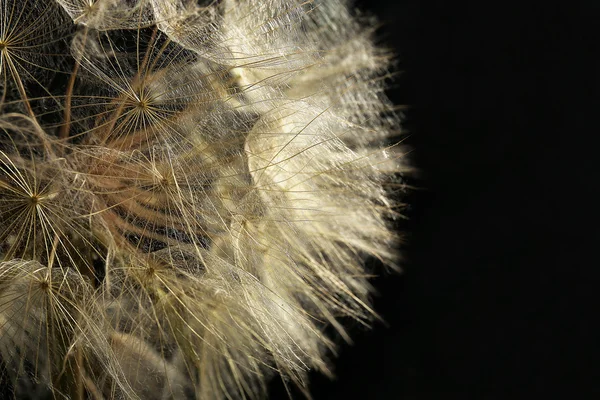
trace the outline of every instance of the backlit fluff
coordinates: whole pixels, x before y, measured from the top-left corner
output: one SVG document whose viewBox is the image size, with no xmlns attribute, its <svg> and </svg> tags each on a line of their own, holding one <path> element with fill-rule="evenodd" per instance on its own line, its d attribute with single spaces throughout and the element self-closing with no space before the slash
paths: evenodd
<svg viewBox="0 0 600 400">
<path fill-rule="evenodd" d="M 388 224 L 397 215 L 388 191 L 401 173 L 400 152 L 389 144 L 398 122 L 383 92 L 388 55 L 372 45 L 370 35 L 340 1 L 250 0 L 199 1 L 171 0 L 0 0 L 0 365 L 4 393 L 15 398 L 98 399 L 206 399 L 266 397 L 266 380 L 276 374 L 304 389 L 309 369 L 329 372 L 326 360 L 334 347 L 323 331 L 330 324 L 347 340 L 343 322 L 347 316 L 366 324 L 374 315 L 368 304 L 369 287 L 363 261 L 370 256 L 394 266 L 396 238 Z"/>
</svg>

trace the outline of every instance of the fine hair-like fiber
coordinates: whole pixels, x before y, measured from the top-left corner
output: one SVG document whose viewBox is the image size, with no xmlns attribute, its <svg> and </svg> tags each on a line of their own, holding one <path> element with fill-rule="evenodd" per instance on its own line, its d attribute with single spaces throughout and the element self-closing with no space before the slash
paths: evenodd
<svg viewBox="0 0 600 400">
<path fill-rule="evenodd" d="M 402 187 L 402 151 L 398 144 L 398 117 L 384 93 L 390 55 L 372 43 L 373 22 L 352 12 L 343 0 L 0 0 L 0 375 L 5 397 L 21 399 L 210 399 L 265 398 L 267 380 L 276 374 L 308 393 L 306 377 L 311 368 L 330 374 L 327 359 L 335 347 L 324 331 L 330 325 L 346 340 L 350 339 L 342 324 L 348 317 L 367 325 L 376 315 L 369 305 L 370 289 L 365 261 L 369 256 L 395 268 L 398 237 L 389 224 L 400 215 L 396 189 Z"/>
</svg>

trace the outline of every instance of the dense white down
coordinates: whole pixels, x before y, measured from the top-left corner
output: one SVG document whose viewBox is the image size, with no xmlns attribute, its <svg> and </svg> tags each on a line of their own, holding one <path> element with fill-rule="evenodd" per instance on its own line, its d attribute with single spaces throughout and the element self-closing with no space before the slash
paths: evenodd
<svg viewBox="0 0 600 400">
<path fill-rule="evenodd" d="M 334 348 L 324 329 L 331 324 L 345 340 L 351 340 L 343 322 L 350 317 L 366 325 L 376 315 L 369 305 L 368 256 L 395 267 L 397 238 L 389 224 L 397 215 L 397 199 L 390 199 L 394 187 L 401 187 L 402 155 L 397 145 L 398 119 L 383 92 L 390 55 L 372 44 L 372 21 L 356 18 L 343 1 L 262 0 L 0 0 L 0 349 L 0 360 L 14 397 L 82 399 L 183 399 L 264 398 L 268 379 L 276 374 L 306 390 L 309 369 L 330 373 L 327 360 Z"/>
</svg>

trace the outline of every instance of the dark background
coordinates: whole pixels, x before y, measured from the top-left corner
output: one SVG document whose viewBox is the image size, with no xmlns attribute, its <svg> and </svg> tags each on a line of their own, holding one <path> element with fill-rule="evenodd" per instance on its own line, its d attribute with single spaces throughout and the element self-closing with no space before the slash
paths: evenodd
<svg viewBox="0 0 600 400">
<path fill-rule="evenodd" d="M 599 320 L 597 268 L 600 247 L 595 208 L 599 207 L 598 197 L 598 126 L 599 66 L 595 56 L 600 48 L 600 2 L 494 1 L 362 1 L 356 5 L 377 16 L 383 24 L 378 36 L 382 45 L 394 48 L 402 75 L 396 78 L 389 95 L 396 104 L 408 104 L 404 125 L 412 151 L 412 161 L 422 172 L 410 181 L 421 188 L 408 196 L 410 220 L 399 225 L 406 235 L 404 275 L 384 273 L 373 282 L 380 293 L 373 302 L 388 324 L 375 323 L 373 329 L 353 328 L 354 345 L 343 345 L 335 364 L 336 381 L 311 373 L 311 393 L 315 399 L 504 399 L 537 398 L 596 399 L 600 394 L 600 331 L 591 329 Z M 281 383 L 272 383 L 271 399 L 286 399 Z"/>
</svg>

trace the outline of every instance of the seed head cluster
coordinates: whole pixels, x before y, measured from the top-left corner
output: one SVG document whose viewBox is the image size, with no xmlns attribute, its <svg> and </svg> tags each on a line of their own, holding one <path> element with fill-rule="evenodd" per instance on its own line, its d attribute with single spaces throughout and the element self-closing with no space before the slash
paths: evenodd
<svg viewBox="0 0 600 400">
<path fill-rule="evenodd" d="M 275 375 L 307 392 L 307 371 L 314 369 L 330 374 L 327 357 L 335 350 L 331 334 L 350 340 L 342 324 L 351 318 L 366 325 L 376 316 L 369 305 L 367 257 L 378 259 L 390 266 L 396 265 L 396 237 L 389 223 L 400 214 L 394 191 L 401 187 L 402 153 L 396 144 L 398 118 L 384 93 L 390 54 L 372 45 L 372 22 L 351 12 L 342 0 L 0 0 L 0 375 L 2 398 L 31 399 L 222 399 L 265 398 L 267 380 Z"/>
</svg>

